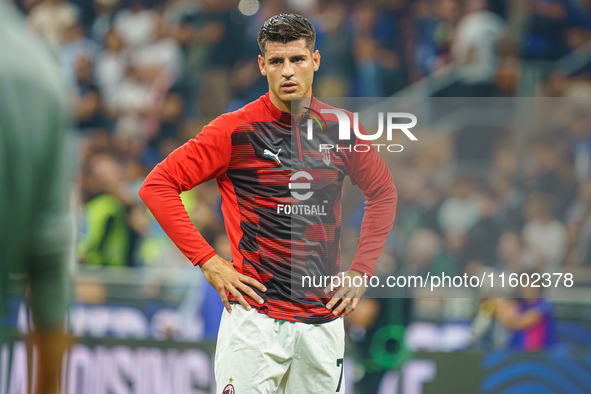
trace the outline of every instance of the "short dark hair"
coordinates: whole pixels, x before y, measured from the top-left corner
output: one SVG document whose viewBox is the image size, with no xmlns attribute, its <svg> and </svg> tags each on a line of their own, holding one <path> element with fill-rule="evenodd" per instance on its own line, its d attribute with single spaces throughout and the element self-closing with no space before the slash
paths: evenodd
<svg viewBox="0 0 591 394">
<path fill-rule="evenodd" d="M 307 46 L 311 53 L 314 52 L 316 34 L 313 25 L 305 18 L 296 14 L 280 14 L 272 17 L 265 22 L 260 31 L 258 37 L 258 43 L 262 54 L 264 55 L 266 48 L 266 42 L 272 42 L 286 43 L 304 38 Z"/>
</svg>

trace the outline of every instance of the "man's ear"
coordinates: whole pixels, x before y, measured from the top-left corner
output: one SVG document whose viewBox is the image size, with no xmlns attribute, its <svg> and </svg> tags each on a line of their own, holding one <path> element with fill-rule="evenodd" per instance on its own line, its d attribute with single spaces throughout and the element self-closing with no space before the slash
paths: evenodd
<svg viewBox="0 0 591 394">
<path fill-rule="evenodd" d="M 258 58 L 258 63 L 260 71 L 263 76 L 266 76 L 265 63 L 264 59 L 262 55 L 259 55 Z"/>
<path fill-rule="evenodd" d="M 315 50 L 313 54 L 314 70 L 315 71 L 317 71 L 319 69 L 320 63 L 320 58 L 321 58 L 320 54 L 318 50 Z"/>
</svg>

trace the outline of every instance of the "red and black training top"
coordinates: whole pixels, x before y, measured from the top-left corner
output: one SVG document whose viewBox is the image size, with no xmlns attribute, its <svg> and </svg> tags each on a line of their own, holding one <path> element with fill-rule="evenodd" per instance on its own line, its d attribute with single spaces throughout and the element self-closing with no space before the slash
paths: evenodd
<svg viewBox="0 0 591 394">
<path fill-rule="evenodd" d="M 309 141 L 307 132 L 296 127 L 292 115 L 281 111 L 272 104 L 268 93 L 239 110 L 219 116 L 208 125 L 193 139 L 178 148 L 152 170 L 140 188 L 140 195 L 164 230 L 184 254 L 196 265 L 201 265 L 215 255 L 215 251 L 203 238 L 191 222 L 179 196 L 181 192 L 215 178 L 222 195 L 222 211 L 231 246 L 233 264 L 236 270 L 261 282 L 268 288 L 265 294 L 255 290 L 266 302 L 261 306 L 249 297 L 244 297 L 253 307 L 273 318 L 306 323 L 325 323 L 335 319 L 330 310 L 325 308 L 326 298 L 321 289 L 302 288 L 301 275 L 332 276 L 340 271 L 340 238 L 343 182 L 346 175 L 363 191 L 366 201 L 358 246 L 351 269 L 371 276 L 393 225 L 397 195 L 390 171 L 373 147 L 367 152 L 357 152 L 353 149 L 319 149 L 320 144 L 349 145 L 348 141 L 339 141 L 337 117 L 330 114 L 323 114 L 325 122 L 313 123 L 313 138 Z M 321 108 L 331 108 L 313 98 L 311 108 L 319 113 Z M 368 142 L 355 139 L 353 134 L 350 144 Z"/>
</svg>

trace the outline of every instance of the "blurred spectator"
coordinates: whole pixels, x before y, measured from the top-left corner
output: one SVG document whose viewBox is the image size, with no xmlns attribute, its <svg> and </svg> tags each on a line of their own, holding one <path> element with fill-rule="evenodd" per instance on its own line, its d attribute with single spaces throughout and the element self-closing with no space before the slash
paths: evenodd
<svg viewBox="0 0 591 394">
<path fill-rule="evenodd" d="M 530 352 L 546 350 L 556 343 L 556 328 L 551 304 L 547 300 L 543 298 L 541 292 L 543 287 L 526 286 L 519 288 L 519 295 L 523 298 L 511 299 L 496 299 L 494 303 L 496 308 L 496 318 L 506 327 L 512 331 L 508 345 L 509 349 L 517 351 L 530 351 Z M 527 273 L 531 278 L 531 272 Z"/>
<path fill-rule="evenodd" d="M 528 269 L 534 268 L 543 272 L 557 272 L 560 268 L 566 250 L 567 242 L 567 234 L 565 226 L 560 222 L 554 218 L 550 201 L 547 196 L 539 194 L 532 194 L 527 199 L 524 206 L 526 221 L 522 234 L 526 250 L 527 256 L 531 265 Z"/>
<path fill-rule="evenodd" d="M 64 44 L 59 51 L 59 58 L 66 77 L 70 81 L 75 81 L 75 70 L 76 64 L 81 57 L 87 57 L 92 63 L 98 50 L 98 44 L 86 36 L 85 27 L 80 23 L 76 23 L 67 29 Z"/>
<path fill-rule="evenodd" d="M 28 19 L 29 26 L 52 45 L 57 48 L 65 43 L 67 30 L 75 24 L 78 16 L 77 11 L 67 0 L 44 0 L 32 9 Z"/>
<path fill-rule="evenodd" d="M 575 175 L 571 159 L 564 159 L 568 154 L 568 146 L 567 141 L 559 136 L 555 137 L 540 136 L 531 145 L 533 159 L 532 175 L 534 178 L 532 184 L 533 189 L 547 195 L 550 200 L 555 213 L 560 216 L 573 200 L 576 194 L 575 187 Z"/>
<path fill-rule="evenodd" d="M 465 250 L 468 240 L 468 231 L 480 220 L 481 201 L 480 197 L 473 189 L 471 182 L 466 179 L 459 179 L 450 184 L 450 192 L 451 196 L 444 200 L 440 206 L 437 213 L 437 222 L 440 229 L 443 234 L 445 247 L 447 256 L 453 261 L 451 263 L 456 271 L 462 271 L 465 263 Z"/>
<path fill-rule="evenodd" d="M 580 181 L 578 187 L 577 198 L 570 206 L 567 210 L 565 216 L 565 223 L 569 225 L 581 223 L 579 222 L 586 218 L 587 214 L 591 212 L 591 178 L 585 178 Z"/>
<path fill-rule="evenodd" d="M 476 261 L 490 267 L 495 263 L 495 250 L 501 229 L 498 223 L 494 218 L 498 210 L 498 203 L 494 195 L 489 191 L 484 190 L 480 194 L 480 218 L 468 231 L 466 245 L 464 251 L 464 262 Z"/>
<path fill-rule="evenodd" d="M 523 248 L 524 248 L 522 240 L 519 234 L 511 231 L 506 231 L 499 237 L 496 249 L 497 262 L 495 266 L 499 272 L 504 272 L 508 274 L 522 272 L 524 269 L 524 259 Z"/>
<path fill-rule="evenodd" d="M 499 206 L 495 218 L 503 229 L 513 231 L 520 232 L 524 224 L 524 220 L 522 208 L 525 198 L 524 193 L 520 190 L 515 182 L 510 180 L 507 176 L 501 175 L 497 175 L 491 181 L 490 186 L 499 199 Z"/>
<path fill-rule="evenodd" d="M 116 11 L 119 5 L 119 0 L 94 0 L 95 18 L 91 28 L 91 37 L 97 42 L 103 42 L 106 34 L 114 28 L 114 19 Z"/>
<path fill-rule="evenodd" d="M 468 262 L 465 271 L 468 275 L 474 275 L 478 276 L 492 274 L 505 274 L 504 278 L 509 278 L 509 275 L 523 272 L 527 264 L 526 256 L 524 252 L 524 246 L 520 234 L 512 231 L 506 231 L 495 239 L 495 243 L 492 242 L 485 246 L 487 249 L 492 249 L 492 252 L 488 250 L 489 254 L 480 260 L 473 260 Z M 487 287 L 491 284 L 484 285 L 484 294 L 493 294 L 498 295 L 504 293 L 509 296 L 509 288 L 494 287 Z M 490 258 L 493 260 L 493 264 L 487 264 Z"/>
<path fill-rule="evenodd" d="M 420 0 L 415 3 L 415 11 L 417 15 L 415 23 L 415 62 L 418 68 L 423 75 L 428 75 L 449 63 L 449 54 L 455 28 L 457 22 L 460 16 L 459 4 L 454 0 L 435 0 L 432 7 L 430 2 L 426 0 Z"/>
<path fill-rule="evenodd" d="M 529 0 L 524 2 L 526 18 L 524 28 L 521 35 L 520 40 L 521 55 L 525 58 L 535 60 L 552 60 L 557 59 L 566 54 L 568 50 L 565 38 L 565 32 L 567 13 L 567 0 Z"/>
<path fill-rule="evenodd" d="M 146 126 L 151 132 L 147 133 L 147 145 L 142 155 L 142 160 L 147 167 L 151 168 L 166 157 L 168 154 L 178 147 L 179 143 L 178 139 L 183 110 L 183 102 L 180 94 L 176 89 L 172 89 L 165 93 L 164 97 L 156 103 L 149 117 Z"/>
<path fill-rule="evenodd" d="M 125 77 L 113 92 L 112 96 L 107 97 L 106 105 L 112 118 L 117 120 L 116 128 L 117 132 L 124 135 L 132 135 L 139 136 L 142 132 L 141 123 L 150 108 L 150 95 L 151 87 L 155 77 L 149 69 L 142 68 L 142 64 L 130 64 L 127 69 Z"/>
<path fill-rule="evenodd" d="M 435 204 L 438 197 L 436 191 L 427 184 L 427 176 L 420 171 L 413 169 L 402 168 L 397 171 L 399 178 L 397 178 L 398 190 L 397 216 L 395 222 L 395 242 L 394 251 L 398 254 L 402 255 L 402 251 L 406 250 L 407 245 L 411 236 L 416 232 L 423 228 L 432 228 L 426 217 L 428 212 Z"/>
<path fill-rule="evenodd" d="M 357 64 L 358 95 L 365 97 L 380 97 L 389 96 L 404 86 L 402 64 L 400 56 L 402 48 L 400 34 L 396 20 L 392 14 L 381 12 L 369 2 L 361 1 L 354 6 L 353 23 L 355 30 L 353 45 L 353 55 Z"/>
<path fill-rule="evenodd" d="M 579 183 L 578 194 L 578 198 L 569 208 L 566 212 L 565 219 L 567 226 L 569 239 L 570 251 L 567 261 L 571 266 L 580 266 L 591 267 L 591 179 L 588 178 L 583 180 Z"/>
<path fill-rule="evenodd" d="M 202 3 L 203 7 L 192 22 L 197 27 L 201 42 L 207 45 L 208 70 L 204 71 L 220 70 L 229 71 L 238 58 L 242 55 L 242 49 L 244 45 L 246 22 L 244 15 L 236 11 L 234 1 L 228 0 L 218 0 L 216 1 L 206 1 Z"/>
<path fill-rule="evenodd" d="M 576 178 L 580 180 L 591 176 L 591 118 L 587 109 L 578 105 L 572 109 L 568 127 L 570 136 L 570 148 L 574 163 Z"/>
<path fill-rule="evenodd" d="M 411 238 L 406 249 L 405 264 L 401 268 L 400 274 L 407 275 L 415 275 L 426 276 L 428 272 L 434 275 L 444 272 L 449 275 L 453 275 L 455 273 L 459 273 L 457 268 L 450 259 L 443 251 L 441 239 L 433 230 L 418 230 Z"/>
<path fill-rule="evenodd" d="M 495 82 L 496 84 L 496 88 L 500 96 L 505 97 L 511 97 L 515 95 L 521 79 L 520 63 L 517 57 L 512 55 L 507 55 L 500 59 L 500 64 L 496 72 Z M 556 95 L 549 94 L 548 97 L 553 97 Z"/>
<path fill-rule="evenodd" d="M 128 54 L 124 47 L 123 41 L 115 29 L 111 29 L 105 34 L 104 41 L 104 49 L 97 55 L 95 68 L 96 80 L 106 102 L 111 103 L 119 85 L 125 77 L 128 65 Z"/>
<path fill-rule="evenodd" d="M 470 181 L 466 179 L 461 178 L 454 181 L 449 187 L 450 197 L 445 200 L 439 208 L 438 215 L 438 223 L 441 230 L 444 234 L 456 233 L 463 236 L 480 219 L 480 198 L 474 191 Z"/>
<path fill-rule="evenodd" d="M 178 80 L 181 76 L 183 69 L 182 62 L 183 60 L 179 45 L 176 40 L 168 35 L 165 18 L 162 16 L 157 16 L 155 25 L 150 39 L 144 44 L 138 47 L 133 53 L 132 60 L 133 64 L 140 64 L 144 67 L 154 69 L 151 71 L 157 74 L 166 73 L 167 77 L 173 80 Z"/>
<path fill-rule="evenodd" d="M 245 43 L 246 22 L 243 15 L 233 10 L 234 4 L 226 0 L 217 2 L 204 2 L 201 11 L 187 18 L 185 23 L 191 31 L 189 45 L 189 56 L 194 61 L 187 67 L 201 71 L 190 76 L 197 88 L 197 102 L 200 116 L 214 117 L 225 111 L 231 100 L 231 78 L 229 73 L 232 68 L 242 57 L 245 50 L 250 47 Z"/>
<path fill-rule="evenodd" d="M 138 46 L 150 41 L 153 37 L 157 21 L 157 14 L 153 11 L 147 8 L 145 4 L 140 0 L 133 0 L 129 9 L 119 10 L 115 16 L 115 26 L 126 44 L 132 47 Z"/>
<path fill-rule="evenodd" d="M 191 0 L 165 0 L 164 5 L 164 9 L 163 14 L 165 21 L 165 23 L 171 26 L 178 26 L 182 23 L 183 19 L 189 15 L 193 15 L 199 11 L 199 2 Z"/>
<path fill-rule="evenodd" d="M 508 330 L 494 318 L 495 316 L 497 300 L 489 298 L 484 298 L 480 304 L 477 312 L 471 324 L 472 328 L 472 340 L 473 344 L 477 349 L 487 351 L 492 349 L 505 347 L 509 337 Z"/>
<path fill-rule="evenodd" d="M 120 198 L 120 190 L 124 175 L 121 167 L 111 155 L 103 153 L 96 153 L 87 159 L 86 166 L 83 170 L 83 188 L 85 195 L 85 236 L 81 243 L 81 257 L 84 264 L 100 266 L 125 266 L 129 264 L 132 251 L 130 230 L 127 223 L 127 210 Z"/>
<path fill-rule="evenodd" d="M 318 97 L 339 97 L 348 96 L 351 89 L 350 82 L 354 78 L 355 64 L 351 49 L 354 39 L 354 33 L 347 26 L 347 6 L 341 1 L 331 1 L 326 4 L 323 12 L 320 16 L 316 27 L 317 39 L 316 47 L 322 55 L 322 65 L 315 77 L 315 91 Z"/>
<path fill-rule="evenodd" d="M 504 33 L 504 23 L 499 16 L 487 10 L 487 0 L 469 0 L 466 5 L 467 12 L 459 21 L 452 44 L 451 53 L 457 66 L 456 70 L 461 75 L 457 93 L 458 97 L 486 97 L 495 95 L 494 79 L 499 62 L 497 51 L 497 43 Z"/>
<path fill-rule="evenodd" d="M 82 130 L 94 129 L 104 127 L 104 118 L 102 112 L 102 102 L 101 93 L 98 88 L 94 83 L 93 65 L 91 59 L 87 57 L 81 57 L 76 60 L 75 66 L 76 86 L 74 100 L 74 116 L 77 123 L 77 127 Z"/>
<path fill-rule="evenodd" d="M 565 38 L 570 48 L 571 49 L 576 51 L 587 42 L 591 39 L 591 1 L 587 0 L 568 1 L 568 10 L 567 29 Z"/>
</svg>

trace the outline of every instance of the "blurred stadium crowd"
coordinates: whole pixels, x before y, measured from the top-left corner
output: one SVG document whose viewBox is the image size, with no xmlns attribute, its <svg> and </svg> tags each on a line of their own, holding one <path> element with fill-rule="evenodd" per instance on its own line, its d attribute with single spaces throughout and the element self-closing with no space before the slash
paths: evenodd
<svg viewBox="0 0 591 394">
<path fill-rule="evenodd" d="M 437 96 L 515 97 L 524 65 L 533 65 L 544 72 L 544 84 L 536 94 L 553 97 L 586 95 L 591 86 L 585 67 L 572 76 L 552 71 L 548 64 L 582 48 L 591 37 L 591 0 L 531 0 L 519 2 L 496 0 L 377 0 L 373 1 L 207 0 L 93 0 L 22 0 L 18 5 L 26 14 L 28 25 L 54 47 L 72 91 L 72 103 L 80 145 L 80 170 L 78 177 L 80 230 L 79 258 L 82 264 L 92 266 L 179 266 L 188 264 L 137 198 L 137 190 L 150 169 L 176 147 L 196 135 L 205 124 L 222 113 L 239 107 L 267 92 L 266 80 L 260 75 L 256 61 L 259 50 L 255 39 L 263 22 L 276 13 L 294 11 L 312 19 L 317 32 L 317 46 L 323 58 L 313 87 L 316 97 L 388 97 L 426 76 L 454 73 L 458 77 Z M 443 272 L 450 273 L 477 272 L 484 266 L 517 273 L 522 267 L 543 271 L 554 271 L 566 264 L 582 269 L 591 266 L 591 114 L 584 108 L 571 108 L 571 121 L 534 130 L 520 146 L 514 129 L 497 129 L 475 136 L 461 131 L 438 141 L 436 149 L 424 149 L 392 167 L 399 194 L 397 220 L 378 274 L 401 272 L 402 260 L 408 273 Z M 215 183 L 207 183 L 181 196 L 197 228 L 222 257 L 230 258 L 229 245 L 222 223 L 219 194 Z M 362 203 L 352 207 L 343 232 L 343 262 L 350 261 L 363 209 Z M 472 161 L 487 165 L 487 177 L 454 173 L 446 182 L 437 170 L 452 162 L 465 163 Z"/>
<path fill-rule="evenodd" d="M 80 0 L 23 0 L 18 5 L 26 12 L 28 25 L 54 47 L 71 88 L 73 110 L 81 142 L 81 170 L 79 176 L 81 223 L 80 259 L 84 264 L 118 266 L 185 263 L 138 201 L 136 192 L 147 172 L 177 146 L 198 133 L 201 127 L 219 114 L 239 107 L 267 92 L 266 80 L 260 76 L 256 62 L 259 50 L 255 39 L 264 20 L 279 12 L 294 11 L 311 18 L 317 31 L 317 46 L 322 56 L 322 65 L 316 77 L 314 92 L 317 97 L 386 97 L 428 74 L 445 74 L 451 67 L 460 77 L 438 95 L 451 96 L 512 96 L 519 81 L 520 62 L 555 60 L 580 47 L 591 35 L 591 2 L 586 0 L 564 0 L 515 2 L 472 0 L 295 1 L 173 0 L 160 1 Z M 422 226 L 426 214 L 433 226 L 409 243 L 409 253 L 445 250 L 446 259 L 454 259 L 461 252 L 494 256 L 496 244 L 486 231 L 499 232 L 503 254 L 539 239 L 540 230 L 560 246 L 554 256 L 536 256 L 553 266 L 560 264 L 569 243 L 574 242 L 589 199 L 589 187 L 582 177 L 575 178 L 572 150 L 576 146 L 576 162 L 580 164 L 589 153 L 588 121 L 582 112 L 580 130 L 572 133 L 563 156 L 549 150 L 556 142 L 539 143 L 531 158 L 546 167 L 529 184 L 560 192 L 561 196 L 530 196 L 518 188 L 512 173 L 497 177 L 486 194 L 482 208 L 472 200 L 476 186 L 460 179 L 445 191 L 427 185 L 420 176 L 394 178 L 415 180 L 413 185 L 398 184 L 401 194 L 397 227 Z M 205 185 L 184 197 L 195 224 L 222 255 L 228 252 L 215 185 Z M 580 72 L 573 87 L 573 80 L 556 73 L 549 76 L 543 95 L 560 96 L 581 88 L 585 74 Z M 516 153 L 510 145 L 501 147 L 491 159 L 505 168 Z M 488 222 L 496 213 L 511 222 L 494 231 Z M 569 185 L 551 183 L 567 181 L 557 171 L 573 180 Z M 579 251 L 578 259 L 589 260 L 587 251 Z M 407 248 L 397 244 L 396 253 L 404 255 Z M 528 201 L 528 214 L 523 216 L 523 202 Z M 466 235 L 476 232 L 481 240 Z M 458 220 L 458 206 L 464 219 Z"/>
</svg>

